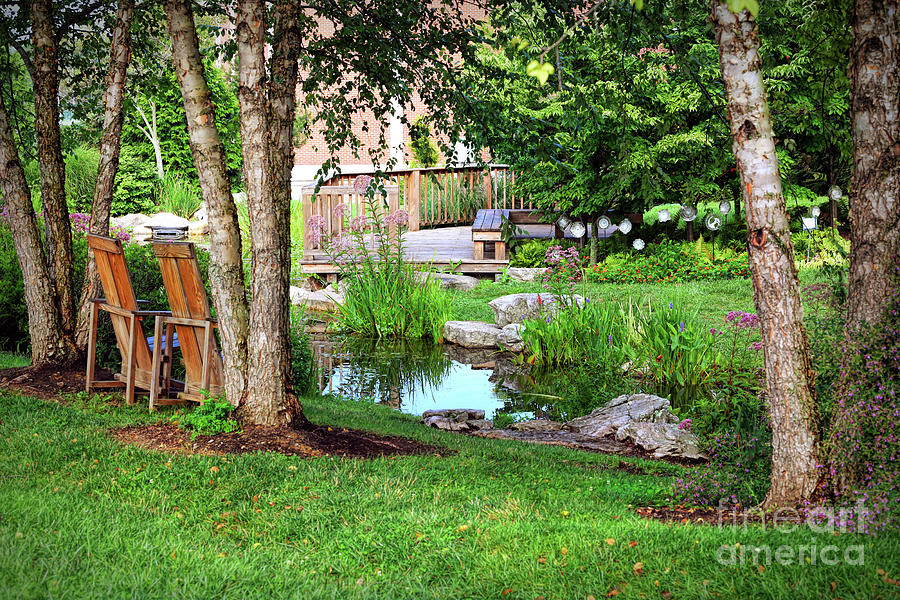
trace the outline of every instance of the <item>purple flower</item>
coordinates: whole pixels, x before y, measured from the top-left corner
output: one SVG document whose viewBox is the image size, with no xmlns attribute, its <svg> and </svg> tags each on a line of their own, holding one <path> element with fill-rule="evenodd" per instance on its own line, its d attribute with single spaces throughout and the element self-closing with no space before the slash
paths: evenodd
<svg viewBox="0 0 900 600">
<path fill-rule="evenodd" d="M 355 192 L 361 194 L 367 193 L 371 185 L 373 177 L 369 175 L 358 175 L 354 180 L 353 187 Z"/>
<path fill-rule="evenodd" d="M 679 325 L 679 332 L 683 333 L 685 330 L 685 326 L 684 322 L 680 322 Z"/>
<path fill-rule="evenodd" d="M 349 214 L 349 207 L 344 203 L 340 203 L 334 207 L 333 212 L 336 218 L 342 219 Z"/>
<path fill-rule="evenodd" d="M 763 347 L 762 342 L 754 342 L 747 348 L 758 352 Z"/>
</svg>

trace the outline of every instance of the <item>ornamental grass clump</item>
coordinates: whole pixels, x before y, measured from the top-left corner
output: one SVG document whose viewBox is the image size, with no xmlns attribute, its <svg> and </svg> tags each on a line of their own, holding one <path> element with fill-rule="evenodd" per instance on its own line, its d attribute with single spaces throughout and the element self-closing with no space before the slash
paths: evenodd
<svg viewBox="0 0 900 600">
<path fill-rule="evenodd" d="M 380 338 L 403 339 L 431 338 L 436 344 L 443 339 L 443 326 L 450 314 L 450 301 L 437 280 L 420 272 L 403 259 L 402 231 L 408 220 L 407 212 L 399 209 L 380 219 L 378 205 L 371 186 L 367 186 L 366 214 L 350 216 L 345 205 L 338 205 L 334 211 L 335 217 L 348 223 L 347 233 L 341 236 L 327 236 L 324 231 L 326 221 L 320 216 L 311 217 L 308 224 L 310 241 L 320 245 L 333 263 L 339 266 L 341 278 L 345 284 L 344 301 L 339 307 L 338 323 L 341 328 L 357 335 Z"/>
</svg>

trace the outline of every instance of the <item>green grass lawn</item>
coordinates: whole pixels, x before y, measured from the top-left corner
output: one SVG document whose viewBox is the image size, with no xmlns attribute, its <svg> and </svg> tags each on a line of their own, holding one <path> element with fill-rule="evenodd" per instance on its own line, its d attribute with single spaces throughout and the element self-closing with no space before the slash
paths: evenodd
<svg viewBox="0 0 900 600">
<path fill-rule="evenodd" d="M 900 588 L 883 582 L 879 568 L 898 578 L 900 541 L 896 535 L 869 536 L 817 534 L 805 528 L 789 534 L 756 527 L 734 531 L 706 525 L 668 524 L 636 517 L 632 507 L 662 500 L 681 467 L 638 461 L 648 474 L 634 475 L 616 469 L 619 458 L 558 448 L 465 437 L 424 428 L 411 418 L 381 406 L 315 398 L 303 403 L 313 422 L 406 436 L 455 450 L 456 455 L 370 459 L 304 458 L 265 454 L 219 457 L 171 455 L 121 445 L 106 434 L 110 427 L 159 420 L 139 406 L 130 408 L 82 398 L 66 406 L 0 392 L 0 598 L 465 598 L 566 599 L 603 598 L 617 588 L 620 598 L 895 598 Z M 723 565 L 715 559 L 723 544 L 749 546 L 837 546 L 839 558 L 846 547 L 861 545 L 865 564 L 766 564 L 763 569 L 747 555 L 745 564 Z"/>
</svg>

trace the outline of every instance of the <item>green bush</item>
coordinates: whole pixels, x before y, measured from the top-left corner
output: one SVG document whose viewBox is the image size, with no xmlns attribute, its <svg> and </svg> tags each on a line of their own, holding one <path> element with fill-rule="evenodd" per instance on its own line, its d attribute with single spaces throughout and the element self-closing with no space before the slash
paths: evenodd
<svg viewBox="0 0 900 600">
<path fill-rule="evenodd" d="M 551 246 L 559 246 L 565 250 L 576 245 L 573 240 L 535 239 L 523 242 L 517 245 L 514 252 L 510 258 L 510 266 L 514 267 L 533 268 L 543 268 L 548 266 L 545 259 L 547 251 Z"/>
<path fill-rule="evenodd" d="M 87 146 L 78 146 L 65 157 L 65 189 L 67 204 L 70 212 L 83 212 L 90 213 L 99 165 L 100 155 L 98 150 Z"/>
<path fill-rule="evenodd" d="M 192 440 L 201 435 L 212 435 L 237 431 L 240 425 L 231 417 L 234 407 L 222 396 L 208 396 L 200 405 L 185 413 L 176 413 L 174 418 L 180 428 L 190 431 Z"/>
<path fill-rule="evenodd" d="M 700 238 L 698 242 L 692 243 L 669 241 L 648 245 L 643 251 L 629 251 L 608 256 L 603 262 L 587 269 L 584 276 L 593 282 L 634 283 L 673 283 L 700 280 L 716 280 L 748 277 L 750 272 L 748 258 L 746 252 L 737 252 L 728 248 L 716 249 L 714 258 L 711 244 L 707 244 Z"/>
<path fill-rule="evenodd" d="M 298 395 L 308 395 L 316 392 L 317 378 L 318 373 L 316 364 L 310 344 L 309 336 L 304 327 L 301 311 L 292 311 L 290 333 L 291 337 L 292 361 L 292 372 L 293 388 Z"/>
<path fill-rule="evenodd" d="M 153 212 L 159 179 L 152 161 L 141 155 L 135 147 L 123 144 L 120 155 L 120 160 L 116 178 L 111 213 L 113 217 L 132 213 L 148 213 Z"/>
<path fill-rule="evenodd" d="M 799 267 L 820 269 L 826 266 L 833 266 L 848 267 L 849 263 L 850 241 L 844 238 L 834 228 L 827 227 L 807 232 L 796 232 L 791 235 L 791 239 L 794 249 L 796 261 Z M 810 257 L 809 261 L 805 260 L 808 253 Z"/>
<path fill-rule="evenodd" d="M 413 156 L 412 165 L 424 167 L 434 167 L 437 163 L 440 157 L 439 150 L 435 143 L 431 140 L 431 127 L 427 119 L 423 116 L 417 116 L 409 127 L 410 142 L 407 144 Z"/>
</svg>

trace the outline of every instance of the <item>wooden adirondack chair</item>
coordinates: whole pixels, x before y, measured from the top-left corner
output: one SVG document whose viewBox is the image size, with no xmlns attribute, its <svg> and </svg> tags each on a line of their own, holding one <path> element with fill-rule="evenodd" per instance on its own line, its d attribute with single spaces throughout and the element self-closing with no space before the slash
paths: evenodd
<svg viewBox="0 0 900 600">
<path fill-rule="evenodd" d="M 159 262 L 171 310 L 171 316 L 162 316 L 157 320 L 155 336 L 160 337 L 165 327 L 165 339 L 173 339 L 172 330 L 176 330 L 186 373 L 183 392 L 177 394 L 182 399 L 200 402 L 205 398 L 201 390 L 206 390 L 213 396 L 223 391 L 224 373 L 222 360 L 217 348 L 213 330 L 218 324 L 212 317 L 194 246 L 191 242 L 153 242 L 153 251 Z M 155 360 L 156 355 L 162 352 L 162 348 L 154 348 L 154 365 L 159 369 L 161 364 Z M 156 396 L 151 392 L 151 410 L 154 406 Z"/>
<path fill-rule="evenodd" d="M 171 355 L 171 351 L 166 357 L 151 355 L 152 349 L 157 350 L 162 344 L 153 344 L 161 337 L 147 338 L 141 326 L 142 320 L 147 317 L 158 317 L 168 315 L 169 311 L 139 311 L 120 240 L 87 233 L 87 240 L 95 258 L 105 297 L 92 299 L 89 326 L 88 351 L 86 373 L 86 388 L 88 392 L 93 388 L 126 387 L 126 402 L 133 405 L 136 387 L 150 391 L 151 395 L 160 387 L 158 363 Z M 109 313 L 122 359 L 122 372 L 117 374 L 113 380 L 97 381 L 95 376 L 97 331 L 100 310 Z M 168 392 L 168 380 L 162 387 Z M 168 344 L 171 350 L 172 342 L 171 337 Z M 170 369 L 170 361 L 166 369 Z"/>
</svg>

